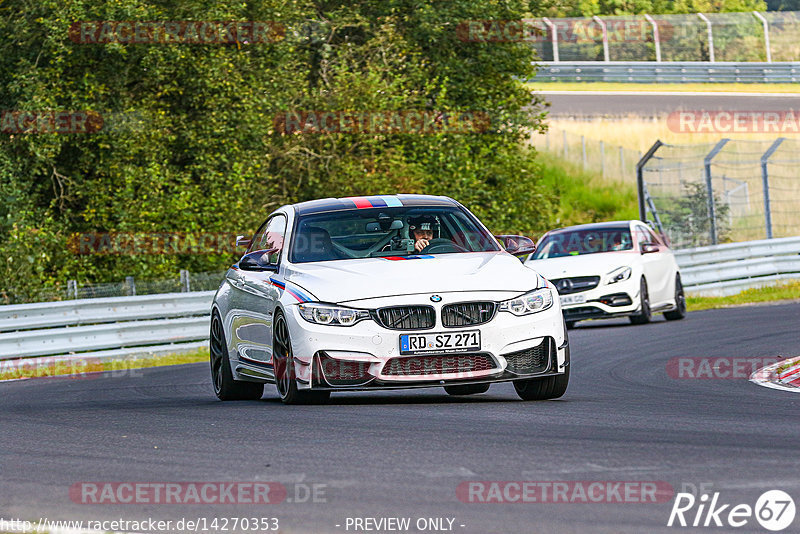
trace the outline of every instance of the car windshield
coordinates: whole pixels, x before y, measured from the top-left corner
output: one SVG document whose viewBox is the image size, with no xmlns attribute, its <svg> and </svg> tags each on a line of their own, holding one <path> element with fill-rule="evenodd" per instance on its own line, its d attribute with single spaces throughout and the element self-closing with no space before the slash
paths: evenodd
<svg viewBox="0 0 800 534">
<path fill-rule="evenodd" d="M 485 231 L 475 219 L 466 212 L 456 207 L 408 207 L 344 210 L 300 216 L 297 220 L 290 247 L 290 261 L 297 263 L 376 257 L 392 258 L 421 255 L 491 251 L 499 251 L 500 247 L 494 237 Z M 411 227 L 424 231 L 427 243 L 421 248 L 416 247 L 415 231 Z"/>
<path fill-rule="evenodd" d="M 546 236 L 538 246 L 533 259 L 543 259 L 591 254 L 595 253 L 632 250 L 633 246 L 630 230 L 626 227 L 609 227 L 557 232 Z"/>
</svg>

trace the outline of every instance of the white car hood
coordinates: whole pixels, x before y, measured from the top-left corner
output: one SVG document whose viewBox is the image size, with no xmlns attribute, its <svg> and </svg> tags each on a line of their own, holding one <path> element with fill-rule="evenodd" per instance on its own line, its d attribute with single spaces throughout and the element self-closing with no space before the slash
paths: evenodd
<svg viewBox="0 0 800 534">
<path fill-rule="evenodd" d="M 525 265 L 533 269 L 548 279 L 558 279 L 566 277 L 591 276 L 597 275 L 602 276 L 622 266 L 633 266 L 640 256 L 639 252 L 627 251 L 617 251 L 615 252 L 595 253 L 591 254 L 527 261 Z"/>
<path fill-rule="evenodd" d="M 507 291 L 519 294 L 536 288 L 539 283 L 538 275 L 510 254 L 496 252 L 443 254 L 417 259 L 390 260 L 383 258 L 370 258 L 287 265 L 286 279 L 314 294 L 320 301 L 336 303 L 389 296 L 425 293 L 442 293 L 460 291 Z"/>
</svg>

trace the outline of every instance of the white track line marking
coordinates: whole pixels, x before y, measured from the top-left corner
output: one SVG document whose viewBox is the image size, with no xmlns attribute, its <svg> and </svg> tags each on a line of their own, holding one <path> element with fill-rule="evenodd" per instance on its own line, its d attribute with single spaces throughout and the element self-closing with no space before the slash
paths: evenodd
<svg viewBox="0 0 800 534">
<path fill-rule="evenodd" d="M 779 379 L 774 375 L 774 371 L 778 368 L 786 364 L 786 361 L 784 360 L 758 370 L 751 375 L 749 380 L 754 383 L 761 386 L 786 391 L 797 393 L 800 393 L 800 388 L 797 387 L 787 386 L 775 381 Z M 800 357 L 798 357 L 793 359 L 795 363 L 800 362 Z"/>
<path fill-rule="evenodd" d="M 686 96 L 747 97 L 756 97 L 789 98 L 796 99 L 800 98 L 800 93 L 769 93 L 747 92 L 713 92 L 691 91 L 598 91 L 586 90 L 566 91 L 534 90 L 537 94 L 548 95 L 570 95 L 583 96 L 587 95 L 608 96 Z"/>
</svg>

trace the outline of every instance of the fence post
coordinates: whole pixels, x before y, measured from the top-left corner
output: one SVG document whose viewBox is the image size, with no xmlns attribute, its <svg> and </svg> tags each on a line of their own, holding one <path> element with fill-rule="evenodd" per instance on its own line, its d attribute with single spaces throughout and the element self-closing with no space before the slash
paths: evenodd
<svg viewBox="0 0 800 534">
<path fill-rule="evenodd" d="M 77 283 L 76 280 L 68 280 L 67 283 L 67 296 L 76 299 L 78 299 Z"/>
<path fill-rule="evenodd" d="M 133 276 L 126 276 L 125 282 L 127 287 L 129 297 L 130 296 L 134 296 L 136 295 L 136 291 L 135 280 Z"/>
<path fill-rule="evenodd" d="M 768 23 L 766 19 L 762 14 L 757 11 L 753 11 L 754 15 L 762 22 L 764 34 L 766 53 L 766 58 L 768 63 L 772 62 L 769 33 Z"/>
<path fill-rule="evenodd" d="M 655 20 L 648 14 L 644 14 L 644 16 L 651 25 L 653 29 L 654 47 L 655 45 L 656 62 L 661 62 L 661 55 L 660 38 L 658 26 Z"/>
<path fill-rule="evenodd" d="M 708 214 L 710 225 L 710 236 L 712 245 L 717 245 L 717 234 L 716 221 L 715 206 L 712 182 L 711 167 L 711 161 L 722 149 L 730 139 L 724 138 L 716 144 L 714 148 L 704 157 L 704 167 L 705 177 L 708 199 Z"/>
<path fill-rule="evenodd" d="M 602 176 L 605 177 L 606 175 L 605 159 L 604 154 L 604 143 L 602 140 L 598 142 L 600 146 L 601 168 Z"/>
<path fill-rule="evenodd" d="M 709 19 L 705 15 L 701 13 L 697 13 L 698 17 L 706 23 L 707 27 L 707 31 L 709 51 L 709 59 L 711 63 L 715 62 L 715 57 L 714 46 L 712 25 Z"/>
<path fill-rule="evenodd" d="M 598 23 L 601 27 L 602 33 L 602 38 L 604 58 L 604 62 L 608 62 L 610 61 L 608 36 L 606 23 L 597 15 L 593 16 L 593 20 Z"/>
<path fill-rule="evenodd" d="M 553 22 L 551 22 L 546 16 L 541 20 L 547 25 L 551 32 L 551 38 L 553 53 L 553 62 L 558 63 L 559 61 L 558 37 L 558 33 Z"/>
<path fill-rule="evenodd" d="M 585 169 L 587 165 L 586 141 L 586 140 L 584 135 L 581 136 L 582 154 L 582 163 L 583 169 Z"/>
<path fill-rule="evenodd" d="M 768 160 L 778 148 L 785 139 L 781 137 L 776 140 L 761 157 L 761 164 L 765 217 L 766 235 L 767 239 L 773 239 L 773 234 L 771 212 L 771 206 L 769 192 L 768 165 Z"/>
<path fill-rule="evenodd" d="M 653 157 L 656 151 L 664 144 L 658 139 L 636 164 L 636 169 L 638 196 L 639 216 L 641 221 L 646 222 L 645 188 L 643 174 L 643 169 L 647 162 Z"/>
<path fill-rule="evenodd" d="M 180 276 L 181 292 L 190 292 L 190 279 L 188 270 L 182 269 L 180 272 Z"/>
</svg>

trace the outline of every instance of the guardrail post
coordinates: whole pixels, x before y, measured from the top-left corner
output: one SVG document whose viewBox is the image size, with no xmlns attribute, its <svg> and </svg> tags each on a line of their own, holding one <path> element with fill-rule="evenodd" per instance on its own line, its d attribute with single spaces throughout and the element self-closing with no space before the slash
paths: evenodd
<svg viewBox="0 0 800 534">
<path fill-rule="evenodd" d="M 715 146 L 704 158 L 704 169 L 707 192 L 708 214 L 710 225 L 710 237 L 712 246 L 717 244 L 717 232 L 716 223 L 715 206 L 712 182 L 711 167 L 711 161 L 722 149 L 730 139 L 725 138 L 718 142 Z"/>
<path fill-rule="evenodd" d="M 136 295 L 136 291 L 135 280 L 133 276 L 126 276 L 125 282 L 127 290 L 128 295 L 130 296 L 134 296 Z"/>
<path fill-rule="evenodd" d="M 594 21 L 598 23 L 601 27 L 604 58 L 605 63 L 610 61 L 609 46 L 607 28 L 606 23 L 598 16 L 596 15 L 592 17 Z"/>
<path fill-rule="evenodd" d="M 654 47 L 655 45 L 656 62 L 661 62 L 661 55 L 660 38 L 658 26 L 655 20 L 648 14 L 644 14 L 644 16 L 651 25 L 653 29 Z"/>
<path fill-rule="evenodd" d="M 769 34 L 768 23 L 766 19 L 762 14 L 757 11 L 753 11 L 753 13 L 762 23 L 764 32 L 764 36 L 766 52 L 766 58 L 768 63 L 771 63 L 772 61 L 770 46 L 770 41 Z"/>
<path fill-rule="evenodd" d="M 78 300 L 78 295 L 77 284 L 76 280 L 67 280 L 67 296 Z"/>
<path fill-rule="evenodd" d="M 545 17 L 541 20 L 547 25 L 551 32 L 551 40 L 553 52 L 553 62 L 559 62 L 558 33 L 556 29 L 555 24 Z"/>
<path fill-rule="evenodd" d="M 637 163 L 636 168 L 637 182 L 638 198 L 639 216 L 641 221 L 646 222 L 645 185 L 644 187 L 643 169 L 647 162 L 653 157 L 656 152 L 663 144 L 660 140 L 657 140 Z"/>
<path fill-rule="evenodd" d="M 715 62 L 715 57 L 714 46 L 712 25 L 710 20 L 702 13 L 697 13 L 698 17 L 706 23 L 707 27 L 707 31 L 709 51 L 709 62 Z"/>
<path fill-rule="evenodd" d="M 765 218 L 766 235 L 767 239 L 773 239 L 773 234 L 771 212 L 771 206 L 769 192 L 768 165 L 768 160 L 778 148 L 785 139 L 781 137 L 776 140 L 761 157 L 761 164 Z"/>
<path fill-rule="evenodd" d="M 180 270 L 180 274 L 181 292 L 190 292 L 190 279 L 188 270 Z"/>
</svg>

